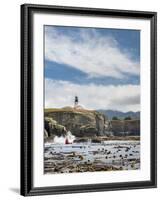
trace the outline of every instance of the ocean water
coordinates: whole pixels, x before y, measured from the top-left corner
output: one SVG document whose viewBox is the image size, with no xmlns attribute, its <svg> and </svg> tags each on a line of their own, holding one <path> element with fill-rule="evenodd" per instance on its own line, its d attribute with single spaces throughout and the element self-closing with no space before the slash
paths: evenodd
<svg viewBox="0 0 161 200">
<path fill-rule="evenodd" d="M 89 142 L 79 143 L 68 144 L 49 142 L 51 143 L 45 143 L 44 156 L 44 174 L 65 173 L 72 173 L 85 172 L 102 171 L 125 170 L 135 170 L 140 169 L 140 141 L 120 141 L 114 140 L 116 141 L 105 141 L 101 143 L 93 143 Z"/>
</svg>

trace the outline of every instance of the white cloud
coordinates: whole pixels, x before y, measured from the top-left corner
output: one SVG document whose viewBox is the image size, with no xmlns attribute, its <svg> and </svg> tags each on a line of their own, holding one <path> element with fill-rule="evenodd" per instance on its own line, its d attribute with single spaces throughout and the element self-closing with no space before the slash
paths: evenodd
<svg viewBox="0 0 161 200">
<path fill-rule="evenodd" d="M 78 95 L 79 99 L 81 105 L 88 109 L 111 109 L 125 111 L 136 111 L 140 110 L 140 86 L 138 85 L 120 85 L 116 86 L 112 85 L 107 85 L 109 86 L 91 84 L 85 85 L 80 85 L 65 81 L 55 81 L 50 79 L 46 79 L 45 82 L 45 107 L 48 108 L 59 108 L 67 106 L 73 106 L 74 99 L 75 95 Z"/>
<path fill-rule="evenodd" d="M 63 34 L 59 32 L 54 28 L 46 28 L 45 41 L 45 57 L 47 60 L 54 61 L 61 64 L 66 64 L 74 68 L 86 73 L 90 77 L 100 77 L 104 76 L 118 78 L 124 78 L 128 74 L 135 75 L 139 75 L 139 63 L 132 60 L 131 55 L 124 49 L 120 49 L 115 39 L 111 37 L 107 36 L 101 36 L 95 31 L 88 29 L 80 29 L 81 31 L 75 35 Z"/>
</svg>

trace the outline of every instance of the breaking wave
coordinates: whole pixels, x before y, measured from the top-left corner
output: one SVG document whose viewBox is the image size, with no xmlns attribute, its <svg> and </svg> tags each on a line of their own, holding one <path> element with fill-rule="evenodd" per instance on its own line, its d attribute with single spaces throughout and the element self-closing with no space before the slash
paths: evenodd
<svg viewBox="0 0 161 200">
<path fill-rule="evenodd" d="M 67 136 L 62 137 L 64 136 L 59 137 L 57 136 L 54 137 L 54 141 L 52 141 L 56 144 L 66 144 L 68 142 L 69 143 L 73 143 L 74 139 L 75 141 L 75 136 L 73 135 L 72 134 L 69 130 L 66 135 Z"/>
</svg>

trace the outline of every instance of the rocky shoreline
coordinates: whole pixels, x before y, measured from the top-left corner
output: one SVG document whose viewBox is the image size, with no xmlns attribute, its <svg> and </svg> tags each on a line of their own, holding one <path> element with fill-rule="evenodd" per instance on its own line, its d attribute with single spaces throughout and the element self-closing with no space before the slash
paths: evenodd
<svg viewBox="0 0 161 200">
<path fill-rule="evenodd" d="M 88 143 L 80 143 L 68 145 L 59 145 L 47 144 L 45 145 L 44 170 L 44 174 L 65 173 L 88 172 L 105 171 L 128 170 L 136 170 L 140 168 L 140 141 L 108 141 L 104 144 Z"/>
<path fill-rule="evenodd" d="M 79 137 L 75 138 L 74 143 L 82 143 L 91 141 L 93 143 L 102 143 L 106 141 L 140 141 L 140 136 L 111 136 L 103 137 L 99 136 L 97 137 Z M 44 140 L 45 143 L 51 142 L 52 143 L 54 139 L 52 135 L 51 137 L 46 137 Z"/>
</svg>

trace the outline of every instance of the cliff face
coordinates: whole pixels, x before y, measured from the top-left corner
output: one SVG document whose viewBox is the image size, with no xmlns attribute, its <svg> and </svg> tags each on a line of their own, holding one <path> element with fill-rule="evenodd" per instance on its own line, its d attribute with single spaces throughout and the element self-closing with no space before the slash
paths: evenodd
<svg viewBox="0 0 161 200">
<path fill-rule="evenodd" d="M 83 110 L 78 110 L 67 108 L 69 109 L 46 109 L 45 112 L 45 137 L 49 137 L 53 135 L 62 136 L 60 135 L 65 135 L 68 130 L 72 132 L 72 134 L 76 136 L 77 137 L 88 137 L 103 136 L 107 136 L 111 134 L 115 136 L 132 135 L 140 135 L 140 120 L 114 120 L 110 121 L 102 114 L 98 112 L 94 111 L 87 110 L 81 109 Z"/>
<path fill-rule="evenodd" d="M 69 130 L 73 133 L 72 134 L 78 137 L 91 136 L 99 136 L 104 135 L 107 130 L 108 126 L 108 121 L 106 120 L 104 115 L 94 111 L 84 110 L 80 110 L 68 109 L 70 110 L 62 109 L 51 109 L 45 111 L 45 117 L 51 118 L 51 119 L 55 121 L 60 125 L 61 125 L 67 129 L 65 130 Z M 48 123 L 46 119 L 46 128 Z M 47 130 L 46 130 L 47 132 L 49 131 Z"/>
<path fill-rule="evenodd" d="M 66 128 L 62 125 L 58 124 L 59 123 L 51 118 L 47 117 L 45 117 L 44 122 L 44 128 L 45 126 L 44 134 L 45 138 L 50 137 L 54 135 L 59 136 L 65 135 L 67 133 L 65 132 Z"/>
<path fill-rule="evenodd" d="M 128 135 L 140 135 L 140 120 L 112 120 L 111 123 L 111 127 L 113 134 L 117 136 Z"/>
</svg>

